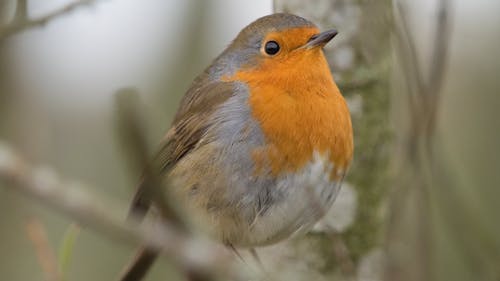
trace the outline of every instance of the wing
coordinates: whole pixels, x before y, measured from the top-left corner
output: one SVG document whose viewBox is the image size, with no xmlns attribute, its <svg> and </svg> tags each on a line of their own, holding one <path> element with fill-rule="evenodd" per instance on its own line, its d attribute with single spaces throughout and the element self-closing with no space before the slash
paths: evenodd
<svg viewBox="0 0 500 281">
<path fill-rule="evenodd" d="M 210 118 L 214 111 L 230 97 L 235 93 L 235 85 L 231 82 L 212 82 L 202 86 L 202 81 L 195 81 L 194 86 L 187 92 L 182 101 L 178 111 L 174 119 L 172 126 L 161 143 L 159 151 L 153 161 L 153 166 L 154 172 L 166 173 L 181 159 L 196 148 L 207 131 L 215 123 Z M 151 182 L 143 175 L 131 205 L 129 213 L 142 217 L 148 210 L 152 203 L 152 198 L 147 194 L 150 189 L 148 185 Z"/>
</svg>

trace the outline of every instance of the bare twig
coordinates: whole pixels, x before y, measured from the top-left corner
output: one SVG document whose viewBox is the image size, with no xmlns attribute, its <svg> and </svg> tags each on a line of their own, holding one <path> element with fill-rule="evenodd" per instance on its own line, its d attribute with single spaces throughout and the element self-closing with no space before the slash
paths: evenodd
<svg viewBox="0 0 500 281">
<path fill-rule="evenodd" d="M 429 101 L 429 117 L 427 127 L 427 134 L 432 134 L 435 126 L 435 118 L 438 111 L 440 99 L 440 92 L 442 87 L 448 59 L 448 48 L 450 40 L 451 28 L 450 12 L 451 0 L 441 0 L 439 2 L 436 31 L 434 41 L 434 46 L 431 61 L 431 66 L 427 91 L 431 96 L 431 101 Z"/>
<path fill-rule="evenodd" d="M 38 261 L 46 277 L 46 280 L 54 281 L 58 281 L 62 280 L 55 254 L 48 241 L 48 240 L 44 225 L 36 218 L 32 218 L 27 221 L 26 226 L 26 230 L 28 237 L 34 246 Z"/>
<path fill-rule="evenodd" d="M 423 115 L 421 111 L 422 109 L 422 98 L 418 95 L 425 91 L 425 82 L 422 75 L 422 70 L 420 66 L 420 61 L 418 57 L 416 47 L 409 23 L 407 21 L 408 15 L 403 5 L 400 1 L 396 0 L 395 3 L 396 7 L 395 12 L 398 24 L 395 25 L 396 29 L 395 33 L 397 37 L 396 42 L 398 45 L 396 49 L 400 58 L 406 85 L 410 112 L 411 122 L 415 122 L 415 116 Z M 412 127 L 416 127 L 419 123 L 415 124 L 412 123 Z M 411 137 L 412 140 L 416 138 Z"/>
<path fill-rule="evenodd" d="M 397 50 L 401 63 L 407 91 L 410 113 L 410 127 L 405 144 L 407 169 L 412 172 L 408 174 L 411 178 L 410 182 L 392 198 L 393 215 L 391 222 L 393 226 L 389 228 L 388 239 L 397 235 L 394 231 L 396 223 L 401 220 L 402 213 L 397 206 L 401 206 L 401 202 L 407 202 L 409 195 L 413 195 L 414 204 L 418 209 L 413 213 L 417 232 L 415 244 L 415 255 L 412 261 L 414 269 L 407 280 L 427 280 L 431 277 L 432 265 L 429 259 L 429 251 L 432 251 L 431 242 L 431 197 L 430 192 L 434 179 L 434 160 L 432 151 L 436 118 L 438 112 L 442 86 L 446 69 L 450 29 L 449 12 L 452 0 L 440 0 L 438 4 L 438 11 L 436 23 L 436 29 L 430 64 L 430 71 L 425 76 L 421 69 L 415 43 L 409 25 L 406 10 L 399 0 L 395 0 L 395 13 L 399 15 L 396 33 L 398 46 Z M 403 272 L 397 272 L 394 276 L 398 275 Z"/>
<path fill-rule="evenodd" d="M 351 257 L 349 250 L 344 240 L 338 232 L 334 229 L 329 230 L 331 240 L 333 241 L 333 250 L 334 254 L 342 272 L 346 275 L 352 275 L 355 271 L 355 266 L 354 262 Z"/>
<path fill-rule="evenodd" d="M 179 230 L 186 231 L 187 227 L 184 220 L 177 210 L 172 204 L 173 200 L 166 200 L 168 193 L 163 191 L 170 189 L 161 180 L 158 173 L 161 169 L 155 167 L 149 156 L 150 154 L 146 138 L 145 127 L 140 117 L 140 112 L 138 105 L 139 96 L 137 90 L 133 88 L 125 88 L 117 91 L 116 95 L 118 118 L 118 127 L 121 134 L 121 139 L 124 145 L 126 153 L 131 159 L 128 163 L 135 164 L 132 168 L 142 170 L 143 175 L 131 204 L 129 211 L 129 216 L 132 215 L 139 219 L 145 216 L 148 210 L 153 204 L 159 212 L 160 217 L 174 225 Z M 160 253 L 155 249 L 148 248 L 147 245 L 142 245 L 138 252 L 132 261 L 123 269 L 119 280 L 123 281 L 134 280 L 141 280 L 147 273 L 152 266 Z M 188 277 L 190 270 L 185 273 Z"/>
<path fill-rule="evenodd" d="M 18 0 L 16 6 L 16 10 L 15 15 L 13 21 L 14 24 L 24 22 L 28 20 L 28 0 Z"/>
<path fill-rule="evenodd" d="M 396 11 L 399 16 L 399 28 L 396 33 L 401 53 L 401 57 L 408 89 L 410 107 L 414 121 L 412 130 L 418 135 L 421 134 L 428 136 L 432 135 L 440 98 L 440 91 L 443 83 L 448 57 L 448 49 L 451 26 L 449 15 L 451 0 L 440 0 L 438 4 L 438 11 L 436 25 L 436 30 L 430 63 L 431 67 L 428 75 L 424 77 L 416 49 L 416 45 L 408 21 L 408 15 L 404 6 L 400 1 L 396 1 Z"/>
<path fill-rule="evenodd" d="M 4 39 L 11 35 L 19 33 L 31 28 L 44 26 L 46 24 L 50 21 L 58 17 L 69 13 L 80 7 L 87 5 L 91 5 L 98 0 L 79 0 L 64 6 L 45 15 L 35 19 L 29 19 L 27 15 L 27 3 L 23 0 L 19 0 L 17 6 L 16 11 L 16 15 L 14 19 L 11 23 L 4 27 L 0 28 L 0 39 Z"/>
<path fill-rule="evenodd" d="M 146 139 L 146 134 L 138 106 L 139 102 L 139 95 L 136 89 L 132 88 L 125 88 L 120 90 L 116 94 L 118 121 L 118 127 L 121 134 L 120 138 L 129 157 L 134 170 L 142 170 L 142 181 L 140 184 L 137 196 L 145 197 L 143 200 L 151 201 L 148 204 L 153 204 L 159 211 L 163 218 L 167 219 L 179 228 L 185 228 L 184 221 L 178 212 L 168 201 L 164 190 L 168 190 L 164 182 L 161 181 L 157 167 L 153 167 L 147 140 Z M 135 202 L 132 202 L 130 213 L 135 213 L 136 209 Z"/>
<path fill-rule="evenodd" d="M 180 266 L 209 275 L 216 274 L 227 276 L 233 280 L 240 280 L 245 276 L 245 272 L 237 266 L 230 253 L 221 246 L 201 238 L 190 238 L 167 223 L 161 223 L 157 221 L 146 220 L 141 224 L 133 219 L 124 224 L 122 216 L 115 214 L 113 204 L 102 205 L 102 201 L 88 193 L 81 185 L 63 182 L 52 173 L 39 169 L 34 169 L 18 158 L 7 146 L 0 144 L 0 183 L 14 190 L 25 194 L 59 211 L 80 223 L 104 234 L 115 240 L 119 240 L 129 243 L 140 243 L 146 245 L 150 248 L 159 250 Z"/>
<path fill-rule="evenodd" d="M 410 26 L 407 20 L 408 19 L 408 15 L 403 5 L 400 1 L 396 1 L 397 10 L 399 17 L 399 21 L 400 25 L 395 26 L 401 29 L 395 34 L 398 36 L 398 42 L 402 44 L 402 48 L 404 48 L 407 53 L 404 57 L 406 68 L 404 72 L 411 73 L 412 77 L 406 81 L 415 88 L 408 94 L 414 95 L 425 91 L 425 80 L 423 79 L 421 66 L 413 36 Z M 413 96 L 409 98 L 412 98 L 418 101 L 418 97 Z"/>
<path fill-rule="evenodd" d="M 370 87 L 374 85 L 379 81 L 376 77 L 370 77 L 370 78 L 354 80 L 346 82 L 339 82 L 337 83 L 340 89 L 343 91 L 347 92 L 355 90 L 362 90 Z"/>
</svg>

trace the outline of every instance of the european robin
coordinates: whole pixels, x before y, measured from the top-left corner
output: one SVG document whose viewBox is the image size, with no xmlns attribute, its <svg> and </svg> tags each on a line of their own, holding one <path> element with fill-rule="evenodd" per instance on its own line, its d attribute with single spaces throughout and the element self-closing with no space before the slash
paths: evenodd
<svg viewBox="0 0 500 281">
<path fill-rule="evenodd" d="M 194 82 L 183 98 L 171 128 L 164 138 L 156 161 L 161 170 L 161 175 L 168 178 L 170 191 L 207 226 L 209 235 L 225 244 L 238 248 L 251 248 L 275 243 L 293 235 L 306 232 L 325 214 L 334 201 L 353 155 L 353 140 L 350 116 L 346 103 L 334 81 L 322 48 L 338 33 L 334 30 L 321 32 L 313 23 L 299 16 L 281 13 L 262 17 L 244 28 L 233 41 Z M 150 200 L 139 190 L 133 204 L 133 210 L 146 210 Z"/>
</svg>

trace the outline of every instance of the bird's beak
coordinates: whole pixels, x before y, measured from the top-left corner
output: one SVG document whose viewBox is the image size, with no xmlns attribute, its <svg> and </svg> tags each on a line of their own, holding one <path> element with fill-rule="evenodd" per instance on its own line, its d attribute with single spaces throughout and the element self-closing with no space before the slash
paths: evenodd
<svg viewBox="0 0 500 281">
<path fill-rule="evenodd" d="M 314 48 L 319 46 L 322 47 L 325 45 L 338 34 L 338 31 L 334 29 L 331 29 L 312 36 L 308 42 L 303 46 L 308 49 Z"/>
</svg>

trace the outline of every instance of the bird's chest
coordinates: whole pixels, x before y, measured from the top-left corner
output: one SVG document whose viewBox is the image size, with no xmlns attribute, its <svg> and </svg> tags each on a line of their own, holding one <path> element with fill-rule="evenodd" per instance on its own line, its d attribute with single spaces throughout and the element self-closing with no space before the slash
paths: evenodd
<svg viewBox="0 0 500 281">
<path fill-rule="evenodd" d="M 303 233 L 310 229 L 314 224 L 318 220 L 322 217 L 331 206 L 340 188 L 340 180 L 331 179 L 330 175 L 335 166 L 330 161 L 328 155 L 323 155 L 318 152 L 314 152 L 310 161 L 300 169 L 293 172 L 284 173 L 278 176 L 272 186 L 263 187 L 265 186 L 250 187 L 259 189 L 261 193 L 257 195 L 275 199 L 264 204 L 259 204 L 259 200 L 253 200 L 254 205 L 252 209 L 257 210 L 249 227 L 247 242 L 251 245 L 262 245 L 274 243 L 296 233 Z"/>
<path fill-rule="evenodd" d="M 265 146 L 257 149 L 252 153 L 257 166 L 269 166 L 273 174 L 278 175 L 284 172 L 298 171 L 313 160 L 314 153 L 319 153 L 328 162 L 335 163 L 330 175 L 333 179 L 342 173 L 348 165 L 352 156 L 352 132 L 349 114 L 344 101 L 340 95 L 335 93 L 312 92 L 288 93 L 272 87 L 264 87 L 250 95 L 249 102 L 253 117 L 258 123 L 265 137 Z"/>
<path fill-rule="evenodd" d="M 236 245 L 265 245 L 281 240 L 295 233 L 306 231 L 330 208 L 340 187 L 340 182 L 345 172 L 345 161 L 350 153 L 349 138 L 350 131 L 341 129 L 342 125 L 348 125 L 350 130 L 350 119 L 339 117 L 336 103 L 328 96 L 316 98 L 312 97 L 309 101 L 290 96 L 254 95 L 243 101 L 231 100 L 222 111 L 235 113 L 230 122 L 224 122 L 216 133 L 220 136 L 224 136 L 218 155 L 222 155 L 226 188 L 224 192 L 231 208 L 236 213 L 237 221 L 227 234 L 223 234 L 224 238 Z"/>
</svg>

